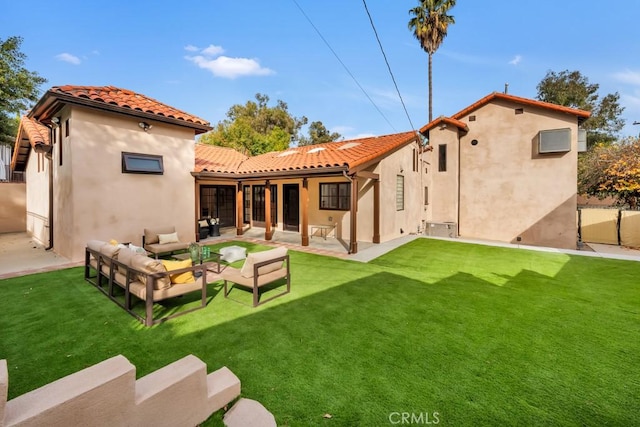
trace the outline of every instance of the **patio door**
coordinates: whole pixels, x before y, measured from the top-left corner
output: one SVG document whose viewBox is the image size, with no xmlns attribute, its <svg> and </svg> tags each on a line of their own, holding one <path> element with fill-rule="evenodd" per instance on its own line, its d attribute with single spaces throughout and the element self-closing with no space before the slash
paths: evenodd
<svg viewBox="0 0 640 427">
<path fill-rule="evenodd" d="M 257 227 L 266 227 L 265 216 L 265 185 L 255 185 L 252 188 L 253 190 L 252 211 L 253 225 Z M 271 195 L 271 224 L 276 227 L 277 224 L 277 185 L 270 185 Z"/>
<path fill-rule="evenodd" d="M 200 186 L 200 217 L 206 217 L 219 218 L 221 227 L 235 226 L 235 186 Z"/>
<path fill-rule="evenodd" d="M 299 188 L 298 184 L 283 184 L 283 214 L 284 230 L 299 232 Z"/>
</svg>

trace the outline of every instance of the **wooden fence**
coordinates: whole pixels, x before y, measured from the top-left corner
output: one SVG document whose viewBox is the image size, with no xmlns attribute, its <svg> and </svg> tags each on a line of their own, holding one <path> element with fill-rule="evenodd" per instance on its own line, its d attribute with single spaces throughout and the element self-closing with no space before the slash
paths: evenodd
<svg viewBox="0 0 640 427">
<path fill-rule="evenodd" d="M 631 247 L 640 247 L 640 211 L 636 211 L 613 208 L 578 208 L 578 228 L 581 241 L 588 243 L 595 243 L 619 245 Z"/>
</svg>

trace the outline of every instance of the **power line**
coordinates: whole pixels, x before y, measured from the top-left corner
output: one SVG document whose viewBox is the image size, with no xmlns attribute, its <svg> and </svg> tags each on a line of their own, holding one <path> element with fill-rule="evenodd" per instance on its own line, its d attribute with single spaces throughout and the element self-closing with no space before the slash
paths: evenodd
<svg viewBox="0 0 640 427">
<path fill-rule="evenodd" d="M 314 24 L 296 0 L 292 0 L 306 19 L 336 58 L 351 77 L 367 98 L 372 104 L 393 130 L 395 132 L 397 132 L 395 128 L 362 86 L 361 85 L 356 78 L 331 46 L 319 30 Z"/>
<path fill-rule="evenodd" d="M 399 97 L 408 120 L 410 124 L 413 131 L 415 131 L 415 128 L 410 117 L 403 99 L 399 89 L 395 78 L 391 68 L 377 31 L 365 0 L 363 0 L 364 7 L 368 16 L 371 25 L 375 35 L 377 41 L 383 56 L 396 90 Z"/>
</svg>

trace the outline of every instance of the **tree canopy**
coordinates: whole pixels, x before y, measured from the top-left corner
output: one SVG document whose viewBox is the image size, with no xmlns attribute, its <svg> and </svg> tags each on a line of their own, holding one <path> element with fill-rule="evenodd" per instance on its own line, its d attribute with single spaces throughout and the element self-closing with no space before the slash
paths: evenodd
<svg viewBox="0 0 640 427">
<path fill-rule="evenodd" d="M 614 197 L 620 205 L 626 205 L 634 209 L 640 206 L 640 139 L 634 138 L 629 138 L 615 144 L 596 144 L 591 150 L 582 154 L 578 167 L 578 189 L 580 193 L 603 198 L 609 196 Z"/>
<path fill-rule="evenodd" d="M 543 101 L 583 110 L 589 111 L 593 114 L 582 125 L 588 132 L 587 142 L 589 147 L 593 147 L 597 143 L 610 143 L 616 140 L 620 131 L 623 127 L 625 122 L 621 117 L 624 108 L 619 105 L 619 93 L 608 94 L 601 98 L 598 93 L 599 85 L 590 83 L 587 77 L 583 76 L 579 71 L 564 70 L 559 72 L 548 71 L 546 75 L 537 86 L 537 99 Z"/>
<path fill-rule="evenodd" d="M 245 105 L 235 104 L 228 110 L 226 119 L 218 123 L 213 130 L 201 136 L 200 142 L 215 145 L 233 148 L 247 155 L 255 155 L 273 151 L 281 151 L 287 149 L 292 141 L 298 141 L 300 128 L 308 122 L 306 117 L 297 118 L 291 115 L 285 102 L 278 100 L 275 106 L 268 106 L 270 98 L 266 95 L 258 93 L 255 97 L 256 101 L 248 101 Z"/>
<path fill-rule="evenodd" d="M 19 114 L 29 107 L 31 103 L 37 101 L 39 97 L 39 86 L 47 81 L 37 73 L 27 70 L 24 66 L 26 55 L 20 49 L 23 39 L 13 36 L 4 40 L 0 39 L 0 144 L 12 145 L 16 138 Z"/>
<path fill-rule="evenodd" d="M 330 132 L 321 121 L 315 121 L 310 124 L 308 137 L 301 134 L 301 129 L 309 120 L 303 116 L 299 118 L 291 115 L 285 102 L 278 100 L 275 106 L 268 106 L 270 98 L 266 95 L 258 93 L 255 97 L 256 101 L 249 101 L 243 105 L 237 104 L 232 106 L 226 114 L 227 118 L 216 125 L 213 130 L 201 136 L 199 141 L 202 143 L 233 148 L 247 155 L 251 156 L 269 152 L 286 150 L 292 142 L 301 145 L 308 145 L 334 141 L 341 137 L 340 133 Z"/>
<path fill-rule="evenodd" d="M 449 25 L 456 23 L 454 17 L 447 14 L 451 8 L 455 6 L 457 0 L 418 0 L 419 5 L 409 10 L 409 14 L 412 16 L 408 23 L 408 27 L 413 33 L 423 49 L 428 55 L 428 69 L 429 123 L 432 119 L 432 57 L 444 40 L 447 34 Z"/>
<path fill-rule="evenodd" d="M 340 134 L 336 132 L 330 132 L 324 125 L 321 121 L 315 121 L 310 124 L 308 129 L 309 137 L 302 136 L 299 141 L 298 145 L 301 146 L 318 144 L 336 141 L 341 138 Z"/>
</svg>

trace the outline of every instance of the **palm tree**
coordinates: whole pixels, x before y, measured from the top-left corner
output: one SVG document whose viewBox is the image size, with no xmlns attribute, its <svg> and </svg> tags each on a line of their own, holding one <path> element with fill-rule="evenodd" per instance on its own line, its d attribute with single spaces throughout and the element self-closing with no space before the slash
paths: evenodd
<svg viewBox="0 0 640 427">
<path fill-rule="evenodd" d="M 420 43 L 421 47 L 427 52 L 428 56 L 429 114 L 429 122 L 432 122 L 432 56 L 437 50 L 446 36 L 449 25 L 455 23 L 454 17 L 446 14 L 448 11 L 455 6 L 456 0 L 418 0 L 419 5 L 409 10 L 409 14 L 413 16 L 408 23 L 409 30 L 413 32 L 416 38 Z"/>
</svg>

